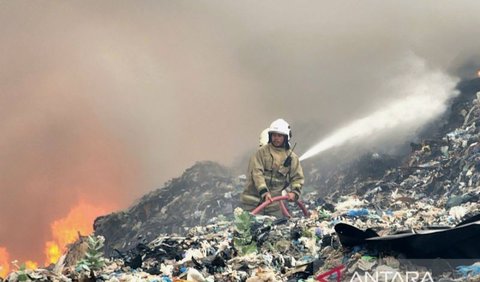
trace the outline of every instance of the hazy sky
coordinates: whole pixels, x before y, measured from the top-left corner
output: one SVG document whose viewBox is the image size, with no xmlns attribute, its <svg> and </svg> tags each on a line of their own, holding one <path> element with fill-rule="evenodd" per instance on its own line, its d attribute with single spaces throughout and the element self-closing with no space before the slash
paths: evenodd
<svg viewBox="0 0 480 282">
<path fill-rule="evenodd" d="M 300 153 L 334 130 L 409 95 L 413 85 L 421 85 L 432 99 L 446 99 L 459 74 L 474 77 L 474 68 L 462 68 L 479 62 L 480 39 L 478 35 L 480 2 L 475 1 L 274 1 L 0 1 L 0 133 L 0 246 L 7 246 L 12 253 L 24 254 L 30 249 L 41 249 L 43 242 L 49 238 L 49 222 L 63 216 L 80 199 L 99 204 L 112 201 L 123 208 L 145 192 L 162 186 L 165 181 L 180 174 L 198 160 L 214 160 L 228 165 L 256 146 L 258 134 L 276 118 L 284 118 L 300 131 L 303 124 L 314 125 L 310 140 L 298 140 Z M 409 138 L 419 125 L 432 117 L 419 114 L 418 119 L 395 130 L 397 140 Z M 444 88 L 437 98 L 434 88 L 440 85 Z M 430 79 L 437 74 L 441 81 Z"/>
</svg>

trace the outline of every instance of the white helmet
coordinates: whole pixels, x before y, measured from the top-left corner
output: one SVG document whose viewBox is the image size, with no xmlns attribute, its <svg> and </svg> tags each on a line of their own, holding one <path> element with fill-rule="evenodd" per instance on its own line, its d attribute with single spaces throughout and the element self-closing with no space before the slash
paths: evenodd
<svg viewBox="0 0 480 282">
<path fill-rule="evenodd" d="M 274 121 L 273 121 L 270 126 L 268 130 L 268 134 L 271 135 L 271 133 L 277 133 L 288 136 L 287 137 L 287 140 L 288 142 L 291 136 L 291 132 L 289 124 L 283 119 L 278 119 Z"/>
<path fill-rule="evenodd" d="M 267 129 L 264 129 L 261 133 L 259 137 L 259 147 L 263 147 L 261 146 L 268 144 L 269 138 L 269 128 L 265 128 Z"/>
</svg>

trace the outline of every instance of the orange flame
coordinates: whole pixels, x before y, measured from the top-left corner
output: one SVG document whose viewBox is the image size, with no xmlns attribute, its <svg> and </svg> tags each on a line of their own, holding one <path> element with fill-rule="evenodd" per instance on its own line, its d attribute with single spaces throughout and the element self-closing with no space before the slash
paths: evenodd
<svg viewBox="0 0 480 282">
<path fill-rule="evenodd" d="M 28 269 L 37 269 L 38 267 L 38 263 L 37 263 L 33 261 L 27 260 L 25 263 L 25 267 Z"/>
<path fill-rule="evenodd" d="M 51 228 L 53 240 L 46 242 L 45 247 L 45 255 L 46 259 L 45 266 L 56 262 L 64 252 L 65 253 L 68 244 L 75 242 L 78 238 L 78 234 L 87 235 L 91 234 L 93 231 L 93 223 L 95 218 L 114 209 L 111 207 L 101 207 L 95 206 L 82 202 L 81 201 L 78 205 L 71 209 L 67 216 L 61 219 L 55 221 L 51 224 Z M 0 277 L 6 277 L 10 270 L 10 256 L 6 248 L 0 246 Z M 39 264 L 33 261 L 27 260 L 24 265 L 28 269 L 37 269 Z"/>
<path fill-rule="evenodd" d="M 46 243 L 45 248 L 46 264 L 56 263 L 62 254 L 65 253 L 67 245 L 75 242 L 78 238 L 78 234 L 87 235 L 91 234 L 93 231 L 93 223 L 95 218 L 106 213 L 106 211 L 111 209 L 102 208 L 81 202 L 69 212 L 69 214 L 64 218 L 54 221 L 51 225 L 53 240 Z"/>
<path fill-rule="evenodd" d="M 0 277 L 6 277 L 6 276 L 9 272 L 9 264 L 10 258 L 6 248 L 0 247 Z"/>
<path fill-rule="evenodd" d="M 50 241 L 46 242 L 46 260 L 47 260 L 46 264 L 55 263 L 57 262 L 58 258 L 62 255 L 62 251 L 60 249 L 59 245 L 57 244 L 53 241 Z"/>
</svg>

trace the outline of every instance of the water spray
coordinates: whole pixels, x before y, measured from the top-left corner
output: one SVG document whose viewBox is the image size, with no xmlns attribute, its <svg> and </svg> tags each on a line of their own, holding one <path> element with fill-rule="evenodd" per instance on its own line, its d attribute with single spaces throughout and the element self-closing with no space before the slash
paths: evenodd
<svg viewBox="0 0 480 282">
<path fill-rule="evenodd" d="M 445 111 L 447 100 L 458 93 L 454 89 L 456 80 L 440 72 L 429 73 L 424 73 L 415 79 L 408 79 L 402 90 L 410 95 L 397 100 L 368 116 L 359 119 L 337 130 L 314 146 L 306 152 L 300 157 L 300 161 L 304 160 L 334 147 L 343 145 L 346 141 L 356 141 L 381 134 L 388 133 L 388 130 L 397 129 L 401 127 L 407 127 L 411 133 L 413 129 L 417 129 Z"/>
</svg>

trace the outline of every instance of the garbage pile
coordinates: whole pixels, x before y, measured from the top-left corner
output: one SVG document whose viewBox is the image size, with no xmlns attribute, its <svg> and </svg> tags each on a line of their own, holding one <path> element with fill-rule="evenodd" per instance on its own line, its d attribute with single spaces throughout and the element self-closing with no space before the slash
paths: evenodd
<svg viewBox="0 0 480 282">
<path fill-rule="evenodd" d="M 128 250 L 140 243 L 147 243 L 154 239 L 160 234 L 177 234 L 184 235 L 189 227 L 206 224 L 211 219 L 220 214 L 233 218 L 233 209 L 239 205 L 239 194 L 243 189 L 243 180 L 233 176 L 230 170 L 220 164 L 209 161 L 197 163 L 185 171 L 181 177 L 173 179 L 166 183 L 164 187 L 153 191 L 144 196 L 127 210 L 114 213 L 97 218 L 94 223 L 95 234 L 106 237 L 105 252 L 107 256 L 113 255 L 115 249 L 123 251 Z"/>
<path fill-rule="evenodd" d="M 293 203 L 287 205 L 293 217 L 288 219 L 256 216 L 237 208 L 238 194 L 243 188 L 242 179 L 231 176 L 228 170 L 212 162 L 198 163 L 179 178 L 173 180 L 165 187 L 149 194 L 127 211 L 99 218 L 95 221 L 95 235 L 105 237 L 105 257 L 101 267 L 94 269 L 92 264 L 85 264 L 78 252 L 89 253 L 85 248 L 71 248 L 69 254 L 55 265 L 45 269 L 27 270 L 21 269 L 7 276 L 7 281 L 25 281 L 30 280 L 53 281 L 243 281 L 251 282 L 264 281 L 480 281 L 480 243 L 476 242 L 480 235 L 480 130 L 480 94 L 475 99 L 462 101 L 461 113 L 463 118 L 454 120 L 458 125 L 437 138 L 431 138 L 418 144 L 412 144 L 412 152 L 400 166 L 393 167 L 391 161 L 381 168 L 385 173 L 351 178 L 349 186 L 325 197 L 320 197 L 318 192 L 304 193 L 303 199 L 311 215 L 306 219 Z"/>
<path fill-rule="evenodd" d="M 319 250 L 325 246 L 332 244 L 332 236 L 324 234 L 333 232 L 327 221 L 320 222 L 317 217 L 307 218 L 282 219 L 266 216 L 253 216 L 249 213 L 236 208 L 234 221 L 221 217 L 216 218 L 208 225 L 191 228 L 185 236 L 162 235 L 147 244 L 140 244 L 126 252 L 118 252 L 118 256 L 105 261 L 105 266 L 95 271 L 81 269 L 78 262 L 65 263 L 66 259 L 62 259 L 56 266 L 49 269 L 23 270 L 11 273 L 7 278 L 8 281 L 21 281 L 20 276 L 33 280 L 54 281 L 70 281 L 74 280 L 93 281 L 220 281 L 296 281 L 313 276 L 315 272 L 323 263 L 318 257 Z"/>
</svg>

